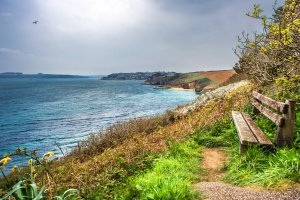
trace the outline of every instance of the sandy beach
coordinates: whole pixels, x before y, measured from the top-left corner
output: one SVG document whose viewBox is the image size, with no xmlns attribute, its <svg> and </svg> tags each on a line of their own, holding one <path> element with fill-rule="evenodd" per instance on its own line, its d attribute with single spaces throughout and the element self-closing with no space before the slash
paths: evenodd
<svg viewBox="0 0 300 200">
<path fill-rule="evenodd" d="M 169 89 L 175 90 L 179 90 L 190 91 L 194 91 L 194 89 L 187 89 L 176 87 L 172 87 Z"/>
</svg>

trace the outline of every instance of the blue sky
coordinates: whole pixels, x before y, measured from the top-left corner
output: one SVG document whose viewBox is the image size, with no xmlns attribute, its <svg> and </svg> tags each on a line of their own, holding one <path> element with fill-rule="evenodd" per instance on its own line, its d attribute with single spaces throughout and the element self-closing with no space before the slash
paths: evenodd
<svg viewBox="0 0 300 200">
<path fill-rule="evenodd" d="M 237 59 L 232 50 L 237 44 L 237 37 L 242 31 L 251 32 L 260 30 L 260 22 L 245 16 L 246 12 L 251 11 L 254 3 L 261 4 L 263 9 L 270 15 L 273 1 L 257 0 L 138 0 L 0 0 L 0 72 L 46 73 L 67 74 L 106 74 L 114 72 L 155 71 L 175 71 L 180 72 L 210 70 L 229 69 L 234 65 Z M 39 20 L 39 24 L 32 24 L 34 20 Z"/>
</svg>

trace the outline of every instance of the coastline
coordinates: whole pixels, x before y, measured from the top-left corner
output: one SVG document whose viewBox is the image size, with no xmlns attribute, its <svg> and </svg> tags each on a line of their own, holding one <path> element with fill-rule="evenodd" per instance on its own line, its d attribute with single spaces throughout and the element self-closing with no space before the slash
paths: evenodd
<svg viewBox="0 0 300 200">
<path fill-rule="evenodd" d="M 186 91 L 196 91 L 193 89 L 186 89 L 178 87 L 170 87 L 169 89 L 173 90 Z"/>
</svg>

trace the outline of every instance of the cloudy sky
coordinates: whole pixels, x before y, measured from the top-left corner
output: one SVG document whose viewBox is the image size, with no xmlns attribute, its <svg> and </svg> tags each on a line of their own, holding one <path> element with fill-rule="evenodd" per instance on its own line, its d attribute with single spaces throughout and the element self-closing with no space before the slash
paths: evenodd
<svg viewBox="0 0 300 200">
<path fill-rule="evenodd" d="M 8 72 L 72 74 L 106 74 L 114 72 L 155 71 L 163 70 L 180 72 L 210 70 L 231 69 L 237 59 L 232 50 L 238 42 L 236 36 L 243 31 L 252 32 L 260 29 L 260 22 L 245 16 L 246 12 L 251 11 L 254 3 L 261 4 L 268 14 L 272 9 L 272 1 L 260 0 L 115 0 L 0 0 L 0 72 Z M 36 20 L 40 21 L 36 24 L 32 24 Z"/>
</svg>

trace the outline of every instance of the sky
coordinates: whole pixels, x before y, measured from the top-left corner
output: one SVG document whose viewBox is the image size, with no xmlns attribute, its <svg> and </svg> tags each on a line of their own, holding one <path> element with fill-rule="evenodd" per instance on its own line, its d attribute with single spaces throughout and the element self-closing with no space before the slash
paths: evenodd
<svg viewBox="0 0 300 200">
<path fill-rule="evenodd" d="M 113 0 L 0 0 L 0 72 L 20 72 L 28 74 L 35 73 L 70 74 L 94 75 L 121 72 L 154 71 L 169 71 L 184 72 L 231 69 L 238 60 L 232 49 L 237 45 L 237 36 L 244 31 L 251 33 L 261 29 L 260 22 L 244 14 L 251 11 L 254 3 L 260 4 L 267 14 L 271 14 L 273 1 L 259 0 Z M 31 22 L 38 20 L 37 25 Z"/>
</svg>

